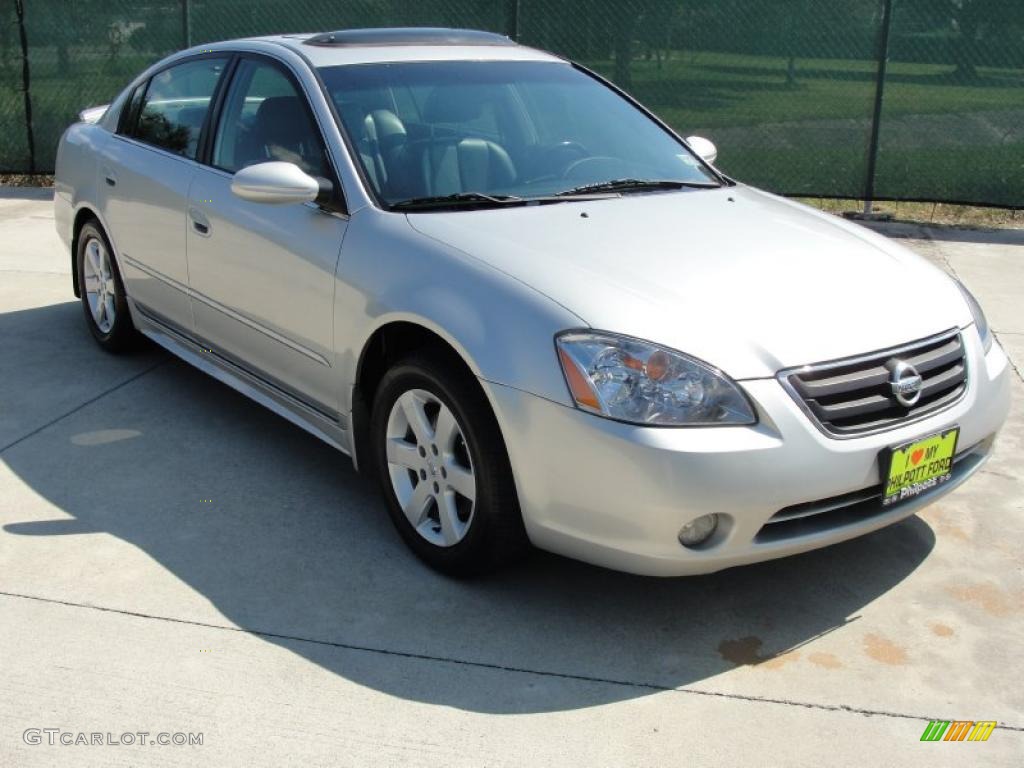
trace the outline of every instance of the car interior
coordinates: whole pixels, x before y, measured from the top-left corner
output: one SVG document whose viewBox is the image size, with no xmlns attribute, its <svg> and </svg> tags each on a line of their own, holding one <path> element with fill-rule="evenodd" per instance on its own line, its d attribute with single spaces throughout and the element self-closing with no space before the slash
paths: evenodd
<svg viewBox="0 0 1024 768">
<path fill-rule="evenodd" d="M 431 90 L 420 108 L 410 93 L 402 104 L 390 91 L 363 92 L 359 98 L 339 102 L 342 119 L 375 189 L 386 196 L 403 199 L 443 195 L 473 190 L 489 190 L 510 186 L 520 179 L 520 172 L 506 144 L 516 142 L 508 133 L 509 121 L 500 122 L 494 117 L 503 107 L 491 99 L 481 99 L 475 89 L 436 87 Z"/>
<path fill-rule="evenodd" d="M 311 175 L 324 176 L 320 140 L 305 114 L 305 107 L 298 96 L 285 95 L 267 97 L 260 102 L 250 123 L 241 125 L 234 151 L 233 168 L 241 168 L 258 162 L 281 161 L 294 163 Z"/>
<path fill-rule="evenodd" d="M 673 139 L 619 98 L 584 79 L 580 87 L 564 86 L 557 71 L 548 83 L 480 78 L 477 82 L 462 82 L 456 72 L 445 82 L 407 84 L 391 82 L 356 84 L 338 74 L 338 85 L 329 92 L 376 194 L 387 203 L 473 192 L 494 195 L 544 195 L 585 184 L 617 178 L 708 178 L 685 150 L 677 149 Z M 629 120 L 618 124 L 608 118 L 623 113 Z"/>
</svg>

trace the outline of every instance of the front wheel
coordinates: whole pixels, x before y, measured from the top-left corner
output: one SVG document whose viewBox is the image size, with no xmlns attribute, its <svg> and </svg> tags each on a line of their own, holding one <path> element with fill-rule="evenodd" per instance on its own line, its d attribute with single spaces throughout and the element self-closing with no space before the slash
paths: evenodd
<svg viewBox="0 0 1024 768">
<path fill-rule="evenodd" d="M 370 427 L 376 467 L 392 520 L 408 546 L 431 567 L 454 576 L 474 575 L 493 571 L 522 555 L 528 549 L 510 466 L 498 424 L 479 386 L 467 375 L 454 374 L 452 365 L 443 366 L 426 356 L 414 356 L 393 366 L 385 375 L 376 394 Z"/>
</svg>

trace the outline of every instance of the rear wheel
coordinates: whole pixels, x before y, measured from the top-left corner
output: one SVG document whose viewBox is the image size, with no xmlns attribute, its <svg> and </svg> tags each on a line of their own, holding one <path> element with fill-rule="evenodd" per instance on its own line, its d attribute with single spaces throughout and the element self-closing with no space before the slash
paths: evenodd
<svg viewBox="0 0 1024 768">
<path fill-rule="evenodd" d="M 122 280 L 108 240 L 96 222 L 91 220 L 83 226 L 79 234 L 76 260 L 82 304 L 87 324 L 94 338 L 105 350 L 115 353 L 128 352 L 136 347 L 138 339 L 130 316 Z"/>
<path fill-rule="evenodd" d="M 490 572 L 521 556 L 528 549 L 508 458 L 496 419 L 476 382 L 425 356 L 413 356 L 395 365 L 386 373 L 377 391 L 370 427 L 378 475 L 393 522 L 409 547 L 430 566 L 453 575 L 472 575 Z"/>
</svg>

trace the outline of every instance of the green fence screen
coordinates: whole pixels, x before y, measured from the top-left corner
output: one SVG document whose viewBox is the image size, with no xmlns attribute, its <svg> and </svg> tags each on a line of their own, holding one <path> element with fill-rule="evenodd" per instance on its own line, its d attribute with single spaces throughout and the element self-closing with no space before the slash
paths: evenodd
<svg viewBox="0 0 1024 768">
<path fill-rule="evenodd" d="M 524 43 L 564 54 L 612 78 L 684 134 L 703 134 L 720 145 L 719 167 L 745 182 L 790 195 L 959 202 L 1024 208 L 1024 0 L 588 0 L 0 0 L 4 5 L 0 57 L 0 169 L 9 172 L 52 172 L 56 140 L 82 107 L 106 102 L 144 66 L 185 45 L 260 34 L 376 26 L 419 25 L 471 27 L 503 32 Z"/>
</svg>

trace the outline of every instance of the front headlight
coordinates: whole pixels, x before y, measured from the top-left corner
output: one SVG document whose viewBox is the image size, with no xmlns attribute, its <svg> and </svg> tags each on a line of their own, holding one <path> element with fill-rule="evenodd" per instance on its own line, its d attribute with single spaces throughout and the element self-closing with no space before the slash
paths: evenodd
<svg viewBox="0 0 1024 768">
<path fill-rule="evenodd" d="M 970 291 L 957 279 L 956 282 L 971 311 L 977 330 L 981 338 L 984 352 L 987 355 L 991 348 L 993 343 L 993 334 L 983 311 L 979 303 Z"/>
<path fill-rule="evenodd" d="M 755 424 L 757 419 L 752 407 L 737 385 L 711 366 L 673 350 L 640 340 L 606 333 L 574 331 L 557 336 L 556 343 L 560 362 L 573 399 L 579 408 L 609 418 L 630 423 L 655 426 L 702 426 Z"/>
</svg>

